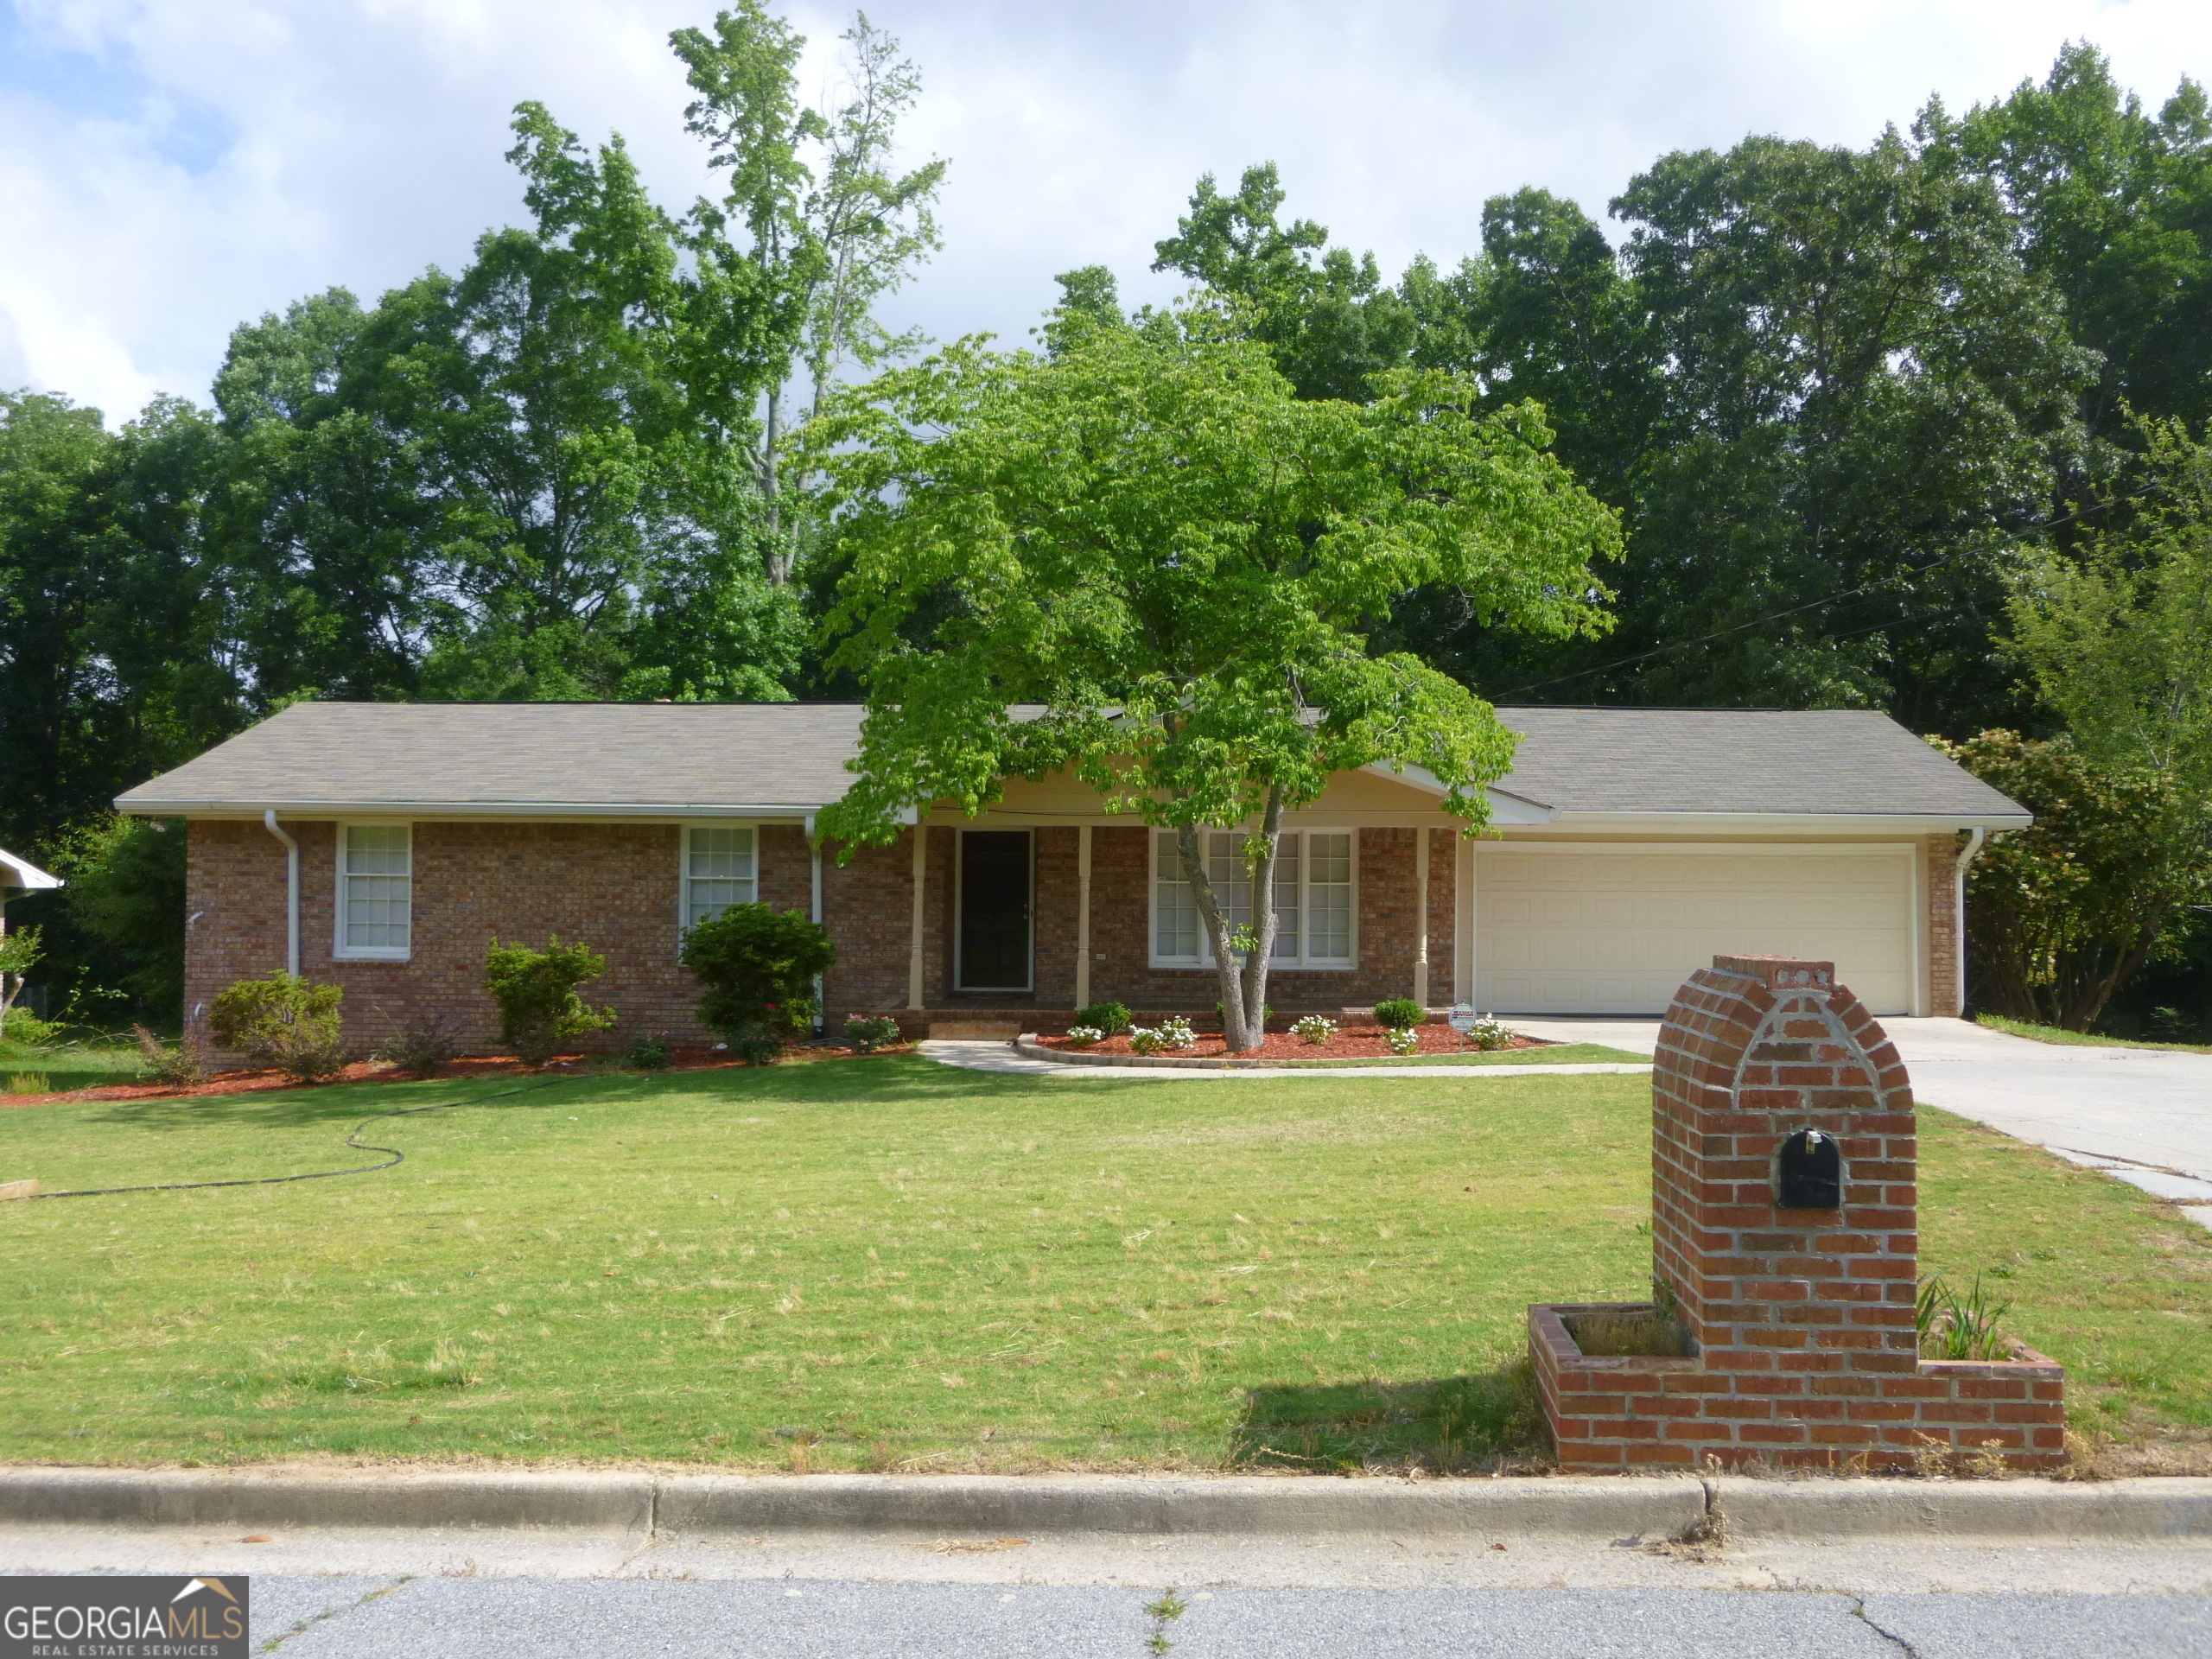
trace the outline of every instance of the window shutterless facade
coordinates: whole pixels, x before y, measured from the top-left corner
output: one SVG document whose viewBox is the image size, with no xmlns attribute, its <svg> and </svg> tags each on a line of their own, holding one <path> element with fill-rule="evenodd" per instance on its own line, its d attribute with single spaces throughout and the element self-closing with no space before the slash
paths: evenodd
<svg viewBox="0 0 2212 1659">
<path fill-rule="evenodd" d="M 337 827 L 337 887 L 333 955 L 339 959 L 407 960 L 411 950 L 411 825 L 340 823 Z"/>
<path fill-rule="evenodd" d="M 679 906 L 682 931 L 718 916 L 730 906 L 756 902 L 758 890 L 758 831 L 753 826 L 686 825 L 683 833 Z"/>
<path fill-rule="evenodd" d="M 1346 969 L 1355 965 L 1356 948 L 1354 883 L 1356 836 L 1355 830 L 1286 830 L 1280 835 L 1273 891 L 1278 931 L 1269 966 L 1287 969 Z M 1182 870 L 1175 831 L 1154 831 L 1150 957 L 1154 967 L 1211 967 L 1214 962 L 1193 892 Z M 1242 831 L 1204 831 L 1208 880 L 1232 933 L 1251 921 L 1250 874 L 1242 858 Z"/>
</svg>

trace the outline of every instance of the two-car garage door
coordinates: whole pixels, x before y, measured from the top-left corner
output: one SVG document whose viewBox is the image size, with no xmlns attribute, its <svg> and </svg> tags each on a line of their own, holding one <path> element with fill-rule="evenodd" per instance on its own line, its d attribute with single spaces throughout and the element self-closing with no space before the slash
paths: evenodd
<svg viewBox="0 0 2212 1659">
<path fill-rule="evenodd" d="M 1893 843 L 1864 848 L 1764 849 L 1754 847 L 1475 847 L 1473 852 L 1473 1002 L 1499 1013 L 1659 1014 L 1688 972 L 1726 953 L 1785 955 L 1834 961 L 1838 977 L 1875 1014 L 1911 1014 L 1918 999 L 1915 965 L 1919 950 L 1913 848 Z"/>
</svg>

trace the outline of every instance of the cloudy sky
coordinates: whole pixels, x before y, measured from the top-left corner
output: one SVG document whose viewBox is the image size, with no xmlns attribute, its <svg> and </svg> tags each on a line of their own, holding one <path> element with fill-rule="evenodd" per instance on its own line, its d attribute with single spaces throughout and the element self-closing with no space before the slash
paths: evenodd
<svg viewBox="0 0 2212 1659">
<path fill-rule="evenodd" d="M 2183 76 L 2212 79 L 2212 4 L 2198 0 L 1469 0 L 1469 3 L 989 0 L 877 0 L 870 17 L 900 37 L 927 77 L 912 153 L 950 157 L 943 253 L 896 302 L 897 318 L 944 337 L 984 329 L 1019 340 L 1053 296 L 1052 273 L 1092 261 L 1115 266 L 1132 299 L 1170 291 L 1145 269 L 1198 174 L 1275 159 L 1300 212 L 1395 269 L 1421 250 L 1449 263 L 1476 245 L 1484 198 L 1531 182 L 1573 196 L 1594 212 L 1657 154 L 1767 132 L 1859 144 L 1936 94 L 1959 110 L 2044 73 L 2065 40 L 2091 39 L 2154 107 Z M 455 268 L 486 226 L 520 219 L 519 193 L 502 159 L 511 106 L 537 98 L 588 138 L 621 130 L 664 205 L 688 203 L 705 178 L 679 118 L 685 89 L 664 43 L 670 29 L 709 19 L 710 0 L 0 0 L 0 385 L 62 391 L 123 420 L 156 391 L 203 397 L 234 323 L 334 283 L 369 296 L 434 263 Z M 848 18 L 834 6 L 794 1 L 789 13 L 825 49 Z"/>
</svg>

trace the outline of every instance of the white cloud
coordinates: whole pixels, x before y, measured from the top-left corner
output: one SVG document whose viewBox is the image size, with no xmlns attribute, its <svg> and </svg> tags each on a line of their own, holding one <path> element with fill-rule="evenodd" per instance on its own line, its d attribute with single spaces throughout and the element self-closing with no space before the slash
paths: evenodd
<svg viewBox="0 0 2212 1659">
<path fill-rule="evenodd" d="M 2193 0 L 2098 6 L 2085 0 L 1920 0 L 1916 3 L 1451 4 L 1131 3 L 1052 8 L 996 0 L 880 0 L 870 16 L 901 36 L 928 79 L 914 149 L 950 156 L 944 253 L 894 308 L 940 336 L 984 328 L 1019 340 L 1052 296 L 1052 273 L 1095 260 L 1114 265 L 1133 297 L 1172 290 L 1144 270 L 1199 172 L 1278 160 L 1298 211 L 1395 268 L 1418 249 L 1450 260 L 1475 245 L 1483 200 L 1529 182 L 1573 195 L 1593 211 L 1665 149 L 1727 143 L 1754 130 L 1852 143 L 1910 118 L 1932 92 L 1957 109 L 2042 74 L 2066 39 L 2091 38 L 2154 106 L 2184 73 L 2212 79 L 2212 9 Z M 711 16 L 712 0 L 17 0 L 13 25 L 0 15 L 0 381 L 64 390 L 122 418 L 157 390 L 202 397 L 234 323 L 335 283 L 370 296 L 434 263 L 457 265 L 480 230 L 519 216 L 518 192 L 502 159 L 511 106 L 534 97 L 589 139 L 621 129 L 664 201 L 680 206 L 706 181 L 679 118 L 685 94 L 665 34 Z M 817 76 L 843 15 L 815 3 L 791 11 L 815 42 Z"/>
</svg>

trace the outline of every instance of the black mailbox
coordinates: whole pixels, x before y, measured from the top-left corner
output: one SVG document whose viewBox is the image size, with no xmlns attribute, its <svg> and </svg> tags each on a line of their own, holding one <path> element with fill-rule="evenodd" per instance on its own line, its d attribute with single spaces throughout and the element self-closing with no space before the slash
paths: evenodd
<svg viewBox="0 0 2212 1659">
<path fill-rule="evenodd" d="M 1809 1128 L 1792 1134 L 1783 1142 L 1779 1154 L 1777 1204 L 1785 1209 L 1838 1209 L 1841 1203 L 1841 1175 L 1840 1147 L 1834 1136 Z"/>
</svg>

